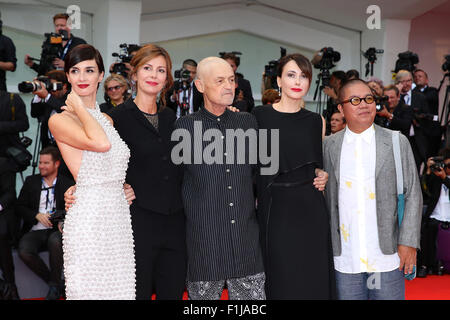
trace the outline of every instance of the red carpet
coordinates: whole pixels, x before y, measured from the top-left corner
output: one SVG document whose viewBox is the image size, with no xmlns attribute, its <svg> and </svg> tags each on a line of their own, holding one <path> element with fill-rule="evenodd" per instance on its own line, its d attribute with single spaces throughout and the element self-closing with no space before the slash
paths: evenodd
<svg viewBox="0 0 450 320">
<path fill-rule="evenodd" d="M 411 281 L 406 281 L 406 300 L 450 300 L 450 273 L 442 276 L 430 275 L 425 278 L 417 278 Z"/>
<path fill-rule="evenodd" d="M 432 275 L 425 278 L 417 278 L 411 281 L 406 281 L 406 300 L 450 300 L 450 274 L 447 274 L 443 276 L 438 276 Z M 221 299 L 226 301 L 228 298 L 228 294 L 227 290 L 224 290 Z M 187 292 L 185 292 L 183 296 L 183 300 L 187 300 Z M 32 300 L 43 300 L 43 298 L 38 298 L 36 299 L 29 299 Z M 152 299 L 155 299 L 155 295 L 153 295 Z"/>
</svg>

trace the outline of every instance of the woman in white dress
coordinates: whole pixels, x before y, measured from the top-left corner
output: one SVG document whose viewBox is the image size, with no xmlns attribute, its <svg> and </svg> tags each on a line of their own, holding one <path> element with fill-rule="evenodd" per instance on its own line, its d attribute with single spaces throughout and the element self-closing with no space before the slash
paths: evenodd
<svg viewBox="0 0 450 320">
<path fill-rule="evenodd" d="M 77 202 L 68 210 L 65 221 L 63 235 L 64 269 L 67 299 L 135 299 L 135 268 L 134 245 L 129 208 L 123 189 L 130 153 L 128 148 L 114 128 L 110 117 L 100 112 L 96 99 L 97 89 L 104 76 L 104 65 L 99 51 L 90 45 L 79 45 L 66 56 L 64 68 L 72 88 L 62 113 L 53 115 L 49 121 L 49 127 L 57 143 L 63 157 L 76 182 L 76 192 Z"/>
</svg>

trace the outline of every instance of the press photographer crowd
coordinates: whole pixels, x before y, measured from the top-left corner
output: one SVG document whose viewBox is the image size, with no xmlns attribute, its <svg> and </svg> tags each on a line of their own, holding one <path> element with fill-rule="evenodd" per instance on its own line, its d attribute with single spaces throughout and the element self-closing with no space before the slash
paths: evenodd
<svg viewBox="0 0 450 320">
<path fill-rule="evenodd" d="M 139 183 L 133 184 L 129 175 L 142 173 L 149 180 L 160 179 L 154 193 L 159 195 L 157 201 L 141 202 L 143 213 L 132 213 L 132 216 L 143 220 L 141 227 L 146 223 L 144 210 L 159 212 L 159 208 L 169 208 L 170 215 L 152 213 L 158 227 L 139 231 L 139 227 L 132 224 L 136 247 L 137 298 L 151 298 L 151 293 L 163 298 L 162 280 L 156 273 L 148 279 L 140 274 L 145 267 L 165 269 L 156 263 L 155 257 L 172 245 L 181 251 L 181 262 L 177 257 L 168 257 L 165 265 L 182 264 L 186 258 L 189 268 L 180 270 L 178 275 L 168 277 L 173 282 L 181 277 L 182 289 L 184 291 L 186 272 L 190 274 L 186 286 L 191 298 L 202 296 L 196 280 L 226 279 L 256 276 L 254 282 L 262 281 L 268 299 L 296 298 L 295 294 L 284 295 L 290 281 L 297 282 L 288 268 L 286 279 L 281 276 L 284 272 L 275 260 L 283 262 L 284 256 L 275 254 L 276 241 L 269 241 L 278 231 L 280 243 L 286 240 L 281 238 L 281 232 L 274 227 L 277 214 L 285 213 L 282 208 L 284 202 L 286 206 L 302 206 L 287 190 L 305 193 L 303 189 L 289 189 L 294 183 L 289 177 L 290 174 L 300 179 L 308 176 L 291 172 L 304 169 L 283 148 L 299 153 L 298 157 L 309 163 L 319 163 L 312 169 L 315 176 L 322 177 L 317 168 L 326 172 L 325 198 L 331 217 L 331 241 L 315 251 L 324 252 L 324 266 L 334 259 L 334 267 L 327 265 L 325 273 L 330 283 L 336 281 L 337 288 L 327 282 L 325 295 L 312 296 L 312 298 L 346 299 L 345 290 L 340 287 L 350 272 L 345 263 L 352 254 L 351 244 L 347 245 L 346 233 L 357 232 L 344 226 L 358 225 L 356 218 L 333 212 L 333 207 L 359 209 L 359 203 L 342 206 L 342 202 L 353 197 L 344 182 L 339 183 L 340 176 L 350 190 L 352 184 L 374 193 L 377 199 L 385 196 L 378 184 L 379 161 L 386 161 L 381 171 L 385 171 L 386 179 L 399 182 L 395 174 L 395 147 L 390 147 L 390 135 L 384 144 L 378 134 L 390 132 L 381 128 L 399 132 L 405 194 L 405 219 L 401 227 L 367 227 L 366 233 L 374 232 L 378 235 L 371 240 L 381 242 L 376 255 L 387 257 L 397 252 L 397 237 L 394 246 L 383 243 L 383 232 L 399 235 L 400 266 L 404 264 L 406 273 L 408 259 L 417 253 L 417 277 L 427 277 L 428 275 L 443 275 L 450 272 L 450 149 L 449 144 L 450 85 L 443 86 L 446 78 L 450 79 L 450 54 L 445 56 L 442 68 L 444 76 L 438 89 L 429 85 L 430 81 L 426 71 L 415 66 L 419 63 L 418 55 L 412 52 L 399 52 L 392 83 L 385 83 L 372 75 L 377 56 L 384 52 L 376 48 L 369 48 L 363 55 L 367 59 L 365 77 L 361 76 L 358 70 L 335 70 L 342 55 L 331 47 L 320 48 L 312 58 L 305 60 L 302 55 L 288 54 L 283 47 L 279 59 L 269 61 L 261 70 L 261 106 L 256 106 L 249 80 L 239 72 L 242 53 L 238 51 L 218 52 L 217 57 L 231 65 L 233 97 L 229 109 L 220 117 L 203 107 L 213 101 L 208 95 L 212 85 L 204 83 L 205 74 L 213 74 L 212 67 L 187 56 L 179 70 L 171 71 L 171 61 L 162 68 L 161 74 L 167 72 L 169 80 L 157 96 L 158 113 L 145 112 L 135 114 L 150 130 L 134 137 L 133 134 L 124 133 L 129 125 L 118 122 L 128 119 L 121 112 L 142 101 L 142 90 L 138 81 L 140 70 L 153 70 L 148 60 L 164 57 L 164 62 L 171 60 L 161 53 L 146 60 L 148 47 L 134 44 L 120 44 L 119 52 L 112 55 L 118 60 L 107 68 L 103 80 L 104 102 L 98 108 L 113 119 L 115 128 L 132 151 L 126 181 L 132 188 L 127 191 L 131 198 L 143 196 Z M 96 131 L 79 112 L 74 110 L 72 93 L 75 91 L 71 84 L 76 72 L 85 72 L 72 66 L 86 61 L 96 61 L 100 70 L 103 67 L 100 54 L 94 56 L 83 56 L 82 48 L 88 52 L 87 42 L 72 34 L 66 13 L 53 16 L 54 32 L 46 33 L 40 57 L 23 56 L 24 64 L 18 64 L 13 41 L 1 33 L 0 21 L 0 300 L 17 300 L 21 298 L 17 287 L 13 253 L 30 269 L 48 285 L 47 300 L 57 300 L 67 295 L 62 274 L 64 270 L 63 229 L 67 209 L 67 190 L 75 184 L 73 163 L 66 163 L 62 157 L 72 152 L 68 143 L 70 137 L 59 138 L 59 133 L 49 128 L 62 129 L 49 121 L 55 115 L 67 113 L 77 114 L 76 124 Z M 251 255 L 255 267 L 239 270 L 236 274 L 224 271 L 217 278 L 215 272 L 193 273 L 203 259 L 222 265 L 221 259 L 215 260 L 215 251 L 193 236 L 177 240 L 184 235 L 184 218 L 177 220 L 182 204 L 198 199 L 196 192 L 185 191 L 190 178 L 199 176 L 198 181 L 206 181 L 214 177 L 184 167 L 183 194 L 179 185 L 174 190 L 164 189 L 169 185 L 177 183 L 177 175 L 174 164 L 167 164 L 169 152 L 159 144 L 170 140 L 168 122 L 173 131 L 173 121 L 179 119 L 175 125 L 189 130 L 189 119 L 207 119 L 214 121 L 214 126 L 228 129 L 235 114 L 254 114 L 259 128 L 280 128 L 280 175 L 270 176 L 272 180 L 258 177 L 254 192 L 239 191 L 239 195 L 213 195 L 227 203 L 227 211 L 230 207 L 245 206 L 242 201 L 228 201 L 245 193 L 251 203 L 257 195 L 260 236 L 256 235 L 256 243 L 261 240 L 262 259 L 259 259 L 259 253 L 245 251 L 246 257 L 234 258 L 245 266 Z M 7 92 L 6 75 L 19 67 L 31 68 L 37 75 L 18 84 L 20 93 L 33 95 L 29 112 L 32 119 L 28 119 L 27 108 L 19 94 Z M 168 245 L 155 238 L 147 241 L 156 247 L 152 257 L 143 257 L 140 243 L 151 235 L 144 235 L 148 230 L 163 237 L 179 232 Z M 375 105 L 375 115 L 369 126 L 359 132 L 352 130 L 357 127 L 355 124 L 363 120 L 364 114 L 356 114 L 361 109 Z M 225 176 L 217 180 L 217 183 L 227 183 L 225 190 L 237 189 L 248 173 L 242 172 L 243 177 Z M 252 227 L 229 233 L 242 241 L 242 247 L 252 246 Z M 311 87 L 314 90 L 315 113 L 306 109 L 302 98 Z M 139 146 L 141 155 L 132 149 L 145 142 L 145 134 L 154 134 L 154 141 L 147 148 L 154 151 L 145 151 Z M 16 175 L 21 175 L 31 166 L 33 174 L 24 179 L 18 195 L 16 194 Z M 396 260 L 382 260 L 380 257 L 375 267 L 383 272 L 392 270 L 385 266 L 397 263 Z M 367 167 L 377 172 L 359 184 L 359 168 L 366 170 Z M 295 112 L 283 112 L 286 101 L 297 101 L 301 109 Z M 422 209 L 419 226 L 407 218 L 410 211 Z M 299 137 L 296 130 L 311 130 L 311 142 L 303 141 L 299 147 L 293 143 L 297 140 L 309 140 L 309 132 Z M 30 120 L 37 123 L 37 131 L 33 137 L 23 135 L 30 128 Z M 396 201 L 389 209 L 381 208 L 377 202 L 374 214 L 384 210 L 391 213 L 397 212 Z M 331 155 L 338 142 L 343 145 L 341 158 Z M 205 204 L 195 212 L 207 209 L 220 212 L 216 204 Z M 191 263 L 190 259 L 197 259 L 193 249 L 205 250 L 205 255 Z M 239 216 L 230 215 L 233 227 L 240 228 Z M 363 157 L 362 165 L 356 156 L 361 149 L 374 163 Z M 190 215 L 189 208 L 184 208 L 188 222 L 197 218 L 197 213 Z M 318 71 L 316 86 L 312 85 L 312 67 Z M 195 242 L 195 245 L 187 244 L 188 254 L 180 249 L 187 240 Z M 49 251 L 49 263 L 43 261 L 40 252 Z M 402 257 L 402 246 L 415 251 Z M 408 202 L 421 196 L 423 200 L 423 210 L 420 205 L 422 200 L 416 200 L 416 207 Z M 411 236 L 402 236 L 405 228 L 415 230 Z M 160 151 L 162 160 L 147 160 L 145 157 L 159 156 Z M 439 100 L 439 92 L 446 89 L 444 101 Z M 154 171 L 150 174 L 145 167 L 150 161 Z M 221 62 L 207 62 L 222 70 Z M 302 152 L 318 152 L 304 158 Z M 389 225 L 382 216 L 377 223 Z M 214 228 L 209 226 L 199 230 L 210 232 Z M 221 270 L 228 267 L 228 262 L 223 262 L 224 266 L 216 266 Z M 420 195 L 413 194 L 414 188 L 420 188 Z M 180 200 L 169 193 L 180 193 Z M 233 282 L 227 282 L 230 294 Z M 258 278 L 264 268 L 265 278 Z M 323 134 L 324 152 L 322 158 L 322 135 Z M 166 284 L 177 288 L 181 286 L 171 283 Z M 359 134 L 364 138 L 351 140 Z M 88 135 L 87 142 L 96 140 Z M 294 236 L 293 242 L 303 242 Z M 226 256 L 228 248 L 219 254 Z M 347 165 L 339 167 L 339 160 Z M 290 91 L 290 85 L 299 87 Z M 245 254 L 236 249 L 236 255 Z M 308 258 L 308 262 L 321 260 Z M 339 189 L 339 196 L 332 190 Z M 164 231 L 168 223 L 170 231 Z M 271 228 L 271 236 L 265 228 Z M 173 298 L 172 292 L 165 297 Z M 223 244 L 232 247 L 238 244 Z M 391 197 L 396 191 L 388 192 Z M 289 130 L 289 136 L 282 131 Z M 263 290 L 260 297 L 266 297 Z M 355 161 L 352 156 L 354 147 Z M 269 225 L 269 213 L 272 212 Z"/>
</svg>

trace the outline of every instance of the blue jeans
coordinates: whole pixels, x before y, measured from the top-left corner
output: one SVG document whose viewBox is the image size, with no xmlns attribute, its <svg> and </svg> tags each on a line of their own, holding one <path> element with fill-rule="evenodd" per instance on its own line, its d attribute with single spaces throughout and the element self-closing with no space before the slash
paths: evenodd
<svg viewBox="0 0 450 320">
<path fill-rule="evenodd" d="M 339 300 L 405 300 L 405 280 L 402 271 L 396 269 L 390 272 L 370 273 L 347 274 L 336 271 L 336 275 L 337 295 Z"/>
</svg>

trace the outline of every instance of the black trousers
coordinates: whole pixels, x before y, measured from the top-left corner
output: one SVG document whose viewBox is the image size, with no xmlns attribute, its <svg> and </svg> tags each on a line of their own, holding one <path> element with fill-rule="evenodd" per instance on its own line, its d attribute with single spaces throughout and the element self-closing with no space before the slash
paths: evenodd
<svg viewBox="0 0 450 320">
<path fill-rule="evenodd" d="M 185 224 L 185 217 L 183 211 L 177 213 L 172 215 L 163 215 L 141 208 L 134 204 L 130 206 L 135 247 L 136 273 L 136 299 L 141 300 L 150 300 L 153 293 L 155 293 L 158 300 L 181 300 L 185 287 L 187 258 L 186 247 Z"/>
<path fill-rule="evenodd" d="M 418 266 L 426 266 L 429 268 L 434 268 L 437 264 L 437 260 L 436 256 L 437 248 L 436 243 L 437 237 L 440 221 L 432 218 L 428 218 L 426 223 L 424 223 L 421 229 L 421 249 L 418 255 Z"/>
<path fill-rule="evenodd" d="M 10 235 L 8 231 L 8 222 L 6 218 L 6 214 L 0 214 L 0 266 L 2 270 L 5 282 L 10 283 L 15 283 L 14 268 L 12 253 L 12 248 L 10 242 Z"/>
<path fill-rule="evenodd" d="M 45 230 L 41 230 L 31 231 L 25 234 L 21 239 L 19 243 L 19 256 L 27 266 L 43 280 L 50 285 L 56 286 L 60 284 L 62 275 L 63 261 L 62 236 L 59 230 L 51 229 L 47 229 Z M 49 250 L 49 260 L 50 270 L 41 258 L 38 253 Z"/>
</svg>

